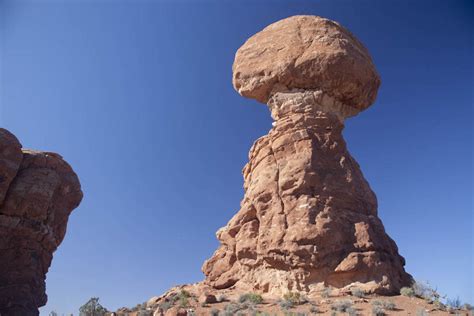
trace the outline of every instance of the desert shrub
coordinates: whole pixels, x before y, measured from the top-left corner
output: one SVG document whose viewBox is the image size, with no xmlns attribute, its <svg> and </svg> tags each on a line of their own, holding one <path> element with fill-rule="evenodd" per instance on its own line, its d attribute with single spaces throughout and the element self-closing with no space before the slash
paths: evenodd
<svg viewBox="0 0 474 316">
<path fill-rule="evenodd" d="M 385 312 L 382 306 L 377 304 L 373 304 L 372 309 L 372 315 L 375 316 L 384 316 L 385 314 Z"/>
<path fill-rule="evenodd" d="M 350 300 L 337 300 L 331 305 L 331 309 L 335 311 L 342 312 L 346 312 L 348 309 L 352 307 L 352 301 Z"/>
<path fill-rule="evenodd" d="M 428 312 L 426 310 L 422 309 L 418 309 L 416 313 L 416 316 L 428 316 Z"/>
<path fill-rule="evenodd" d="M 215 308 L 213 308 L 212 310 L 211 308 L 210 315 L 213 316 L 219 316 L 219 310 Z"/>
<path fill-rule="evenodd" d="M 97 316 L 101 316 L 106 314 L 108 310 L 99 303 L 99 298 L 95 297 L 94 297 L 90 299 L 84 305 L 80 307 L 80 316 L 93 316 L 91 315 Z"/>
<path fill-rule="evenodd" d="M 224 308 L 224 315 L 227 316 L 232 316 L 236 314 L 237 314 L 237 312 L 243 308 L 241 305 L 234 303 L 229 303 L 231 304 L 227 304 Z"/>
<path fill-rule="evenodd" d="M 321 297 L 325 298 L 329 298 L 331 293 L 331 287 L 326 287 L 322 290 L 321 295 Z"/>
<path fill-rule="evenodd" d="M 361 298 L 365 296 L 365 291 L 359 288 L 356 287 L 351 289 L 351 295 L 357 297 Z"/>
<path fill-rule="evenodd" d="M 352 307 L 349 307 L 346 311 L 346 313 L 350 316 L 356 316 L 357 314 L 356 310 Z"/>
<path fill-rule="evenodd" d="M 163 311 L 167 311 L 173 304 L 173 302 L 171 301 L 166 301 L 162 303 L 159 306 L 159 308 L 163 310 Z"/>
<path fill-rule="evenodd" d="M 294 304 L 289 300 L 280 300 L 278 303 L 281 308 L 285 310 L 286 310 L 290 309 L 294 307 Z"/>
<path fill-rule="evenodd" d="M 179 298 L 179 306 L 184 308 L 189 306 L 189 301 L 188 297 L 182 296 L 180 297 Z"/>
<path fill-rule="evenodd" d="M 179 306 L 184 308 L 189 306 L 189 298 L 193 297 L 192 296 L 190 293 L 184 290 L 181 290 L 178 294 L 178 295 L 174 297 L 175 300 L 179 302 Z"/>
<path fill-rule="evenodd" d="M 396 309 L 396 305 L 393 301 L 385 300 L 386 301 L 382 301 L 382 306 L 385 310 L 389 310 L 392 311 Z"/>
<path fill-rule="evenodd" d="M 396 306 L 394 302 L 393 301 L 385 300 L 381 301 L 377 300 L 373 300 L 375 301 L 372 301 L 373 311 L 374 311 L 375 307 L 379 307 L 381 309 L 386 311 L 388 310 L 392 311 L 396 309 Z M 374 312 L 372 313 L 375 315 Z"/>
<path fill-rule="evenodd" d="M 283 300 L 290 301 L 293 305 L 297 305 L 305 303 L 307 301 L 306 297 L 305 297 L 299 293 L 295 292 L 289 292 L 285 294 L 284 293 Z"/>
<path fill-rule="evenodd" d="M 462 306 L 462 304 L 459 298 L 460 297 L 457 297 L 452 299 L 448 298 L 446 301 L 446 305 L 452 309 L 460 309 Z"/>
<path fill-rule="evenodd" d="M 463 305 L 463 309 L 468 310 L 466 311 L 470 311 L 474 310 L 474 306 L 470 305 L 472 304 L 466 303 Z"/>
<path fill-rule="evenodd" d="M 222 302 L 227 301 L 227 297 L 226 296 L 221 294 L 222 295 L 217 295 L 216 298 L 217 302 Z"/>
<path fill-rule="evenodd" d="M 311 312 L 309 313 L 315 314 L 319 313 L 319 310 L 317 306 L 312 305 L 309 310 Z"/>
<path fill-rule="evenodd" d="M 263 301 L 263 299 L 261 295 L 253 293 L 248 293 L 241 295 L 239 298 L 239 302 L 242 303 L 251 303 L 256 305 L 262 303 Z"/>
<path fill-rule="evenodd" d="M 414 297 L 415 295 L 414 290 L 410 287 L 402 287 L 400 290 L 400 294 L 404 296 L 410 297 Z"/>
<path fill-rule="evenodd" d="M 431 303 L 440 298 L 440 296 L 437 291 L 437 290 L 432 287 L 428 282 L 425 283 L 416 281 L 412 286 L 413 291 L 415 296 L 426 300 Z"/>
<path fill-rule="evenodd" d="M 437 299 L 433 301 L 433 303 L 436 309 L 441 310 L 445 310 L 446 308 L 446 306 L 438 299 Z"/>
</svg>

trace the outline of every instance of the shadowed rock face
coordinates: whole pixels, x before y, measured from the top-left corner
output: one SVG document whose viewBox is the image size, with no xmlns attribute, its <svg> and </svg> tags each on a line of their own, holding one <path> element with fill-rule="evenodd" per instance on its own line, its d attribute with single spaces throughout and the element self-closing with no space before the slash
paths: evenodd
<svg viewBox="0 0 474 316">
<path fill-rule="evenodd" d="M 380 81 L 366 49 L 347 31 L 334 22 L 317 17 L 297 16 L 273 24 L 251 38 L 237 52 L 234 67 L 234 87 L 242 94 L 268 103 L 274 122 L 269 134 L 257 140 L 250 150 L 248 163 L 243 170 L 245 195 L 238 213 L 216 234 L 221 244 L 212 257 L 203 264 L 205 283 L 217 289 L 235 288 L 279 295 L 290 291 L 317 292 L 324 286 L 344 288 L 356 285 L 370 293 L 396 294 L 402 286 L 411 284 L 411 276 L 404 271 L 405 260 L 398 253 L 397 245 L 385 232 L 383 225 L 377 215 L 377 200 L 354 158 L 348 152 L 342 134 L 345 118 L 355 115 L 370 105 L 374 100 Z"/>
<path fill-rule="evenodd" d="M 51 264 L 53 253 L 61 243 L 65 235 L 68 218 L 72 210 L 78 206 L 82 198 L 82 193 L 79 181 L 73 170 L 59 155 L 54 153 L 33 151 L 22 149 L 20 144 L 14 135 L 4 129 L 0 129 L 0 283 L 0 315 L 38 315 L 38 307 L 46 304 L 45 282 L 46 274 Z"/>
</svg>

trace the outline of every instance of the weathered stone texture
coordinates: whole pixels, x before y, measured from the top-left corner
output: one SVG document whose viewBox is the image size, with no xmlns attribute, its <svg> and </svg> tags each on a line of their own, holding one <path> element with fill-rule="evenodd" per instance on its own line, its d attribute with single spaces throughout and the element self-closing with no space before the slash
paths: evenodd
<svg viewBox="0 0 474 316">
<path fill-rule="evenodd" d="M 235 88 L 241 95 L 255 99 L 266 104 L 273 93 L 293 89 L 320 90 L 342 103 L 354 108 L 358 111 L 364 110 L 374 102 L 380 82 L 376 69 L 367 50 L 351 33 L 336 22 L 324 18 L 313 16 L 294 16 L 274 23 L 248 39 L 242 47 L 238 49 L 233 67 L 233 83 Z"/>
<path fill-rule="evenodd" d="M 51 264 L 53 253 L 61 243 L 65 235 L 68 218 L 72 210 L 78 206 L 82 198 L 82 193 L 79 181 L 73 170 L 58 154 L 21 149 L 21 145 L 13 134 L 4 129 L 0 129 L 0 286 L 0 315 L 38 315 L 37 308 L 46 304 L 45 281 L 46 274 Z"/>
<path fill-rule="evenodd" d="M 275 23 L 250 38 L 237 52 L 234 65 L 234 86 L 241 94 L 267 103 L 275 121 L 269 133 L 256 141 L 250 150 L 249 162 L 243 170 L 245 194 L 240 210 L 216 235 L 221 244 L 214 254 L 202 267 L 206 278 L 205 283 L 217 289 L 251 290 L 280 295 L 289 291 L 316 292 L 327 286 L 342 288 L 356 285 L 370 293 L 395 294 L 403 286 L 411 284 L 411 276 L 404 271 L 405 260 L 398 253 L 397 245 L 386 233 L 377 213 L 377 200 L 354 159 L 347 150 L 342 134 L 345 118 L 355 115 L 373 103 L 380 81 L 367 50 L 346 30 L 336 23 L 319 17 L 296 16 Z"/>
</svg>

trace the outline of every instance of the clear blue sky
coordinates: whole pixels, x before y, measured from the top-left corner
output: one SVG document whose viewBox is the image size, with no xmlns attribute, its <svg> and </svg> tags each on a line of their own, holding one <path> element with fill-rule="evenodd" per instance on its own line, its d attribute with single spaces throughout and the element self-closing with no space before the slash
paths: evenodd
<svg viewBox="0 0 474 316">
<path fill-rule="evenodd" d="M 214 234 L 238 209 L 243 193 L 241 171 L 252 143 L 271 128 L 270 114 L 265 106 L 239 96 L 231 86 L 231 68 L 235 51 L 250 36 L 272 22 L 296 14 L 315 14 L 336 20 L 351 30 L 369 49 L 382 78 L 378 99 L 373 107 L 347 122 L 344 134 L 349 147 L 379 199 L 379 212 L 387 230 L 397 243 L 407 262 L 406 268 L 416 279 L 429 281 L 443 293 L 473 303 L 472 130 L 472 52 L 474 9 L 471 1 L 281 1 L 241 2 L 219 1 L 4 1 L 0 3 L 1 39 L 1 125 L 17 135 L 24 147 L 59 152 L 70 162 L 81 179 L 85 198 L 70 218 L 67 236 L 55 256 L 47 279 L 48 305 L 42 309 L 42 316 L 53 309 L 61 313 L 75 312 L 90 296 L 98 296 L 108 309 L 140 303 L 176 284 L 200 281 L 203 277 L 200 267 L 218 245 Z"/>
</svg>

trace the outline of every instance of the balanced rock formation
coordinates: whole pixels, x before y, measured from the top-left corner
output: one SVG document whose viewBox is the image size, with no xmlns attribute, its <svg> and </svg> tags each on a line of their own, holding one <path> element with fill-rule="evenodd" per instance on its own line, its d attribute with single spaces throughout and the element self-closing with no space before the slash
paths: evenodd
<svg viewBox="0 0 474 316">
<path fill-rule="evenodd" d="M 78 206 L 82 198 L 82 192 L 78 178 L 70 166 L 64 161 L 60 155 L 54 153 L 34 151 L 22 149 L 20 144 L 16 137 L 5 129 L 0 129 L 0 283 L 0 315 L 38 315 L 38 307 L 46 304 L 45 282 L 46 274 L 51 264 L 53 253 L 61 243 L 65 235 L 68 218 L 73 209 Z"/>
<path fill-rule="evenodd" d="M 315 293 L 327 286 L 344 289 L 355 285 L 369 293 L 396 294 L 402 286 L 410 285 L 412 278 L 404 269 L 405 259 L 399 255 L 396 244 L 386 233 L 377 213 L 377 199 L 360 170 L 359 166 L 347 150 L 342 134 L 345 119 L 357 114 L 370 106 L 375 100 L 380 80 L 367 49 L 348 31 L 334 21 L 314 16 L 294 16 L 275 23 L 253 36 L 237 51 L 233 68 L 233 81 L 235 89 L 241 94 L 267 104 L 274 120 L 273 127 L 268 134 L 257 140 L 250 150 L 248 163 L 243 170 L 245 194 L 239 212 L 216 234 L 221 244 L 212 257 L 203 264 L 205 283 L 215 289 L 238 289 L 278 295 L 291 291 L 296 292 Z"/>
</svg>

